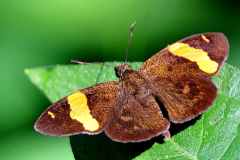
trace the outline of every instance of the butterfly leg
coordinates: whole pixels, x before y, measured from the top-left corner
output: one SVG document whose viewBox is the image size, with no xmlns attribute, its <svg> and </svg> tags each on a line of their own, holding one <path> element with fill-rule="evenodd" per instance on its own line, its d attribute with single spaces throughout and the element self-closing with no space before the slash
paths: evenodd
<svg viewBox="0 0 240 160">
<path fill-rule="evenodd" d="M 164 140 L 167 140 L 171 138 L 171 134 L 169 130 L 168 130 L 163 133 L 162 134 L 164 138 Z"/>
</svg>

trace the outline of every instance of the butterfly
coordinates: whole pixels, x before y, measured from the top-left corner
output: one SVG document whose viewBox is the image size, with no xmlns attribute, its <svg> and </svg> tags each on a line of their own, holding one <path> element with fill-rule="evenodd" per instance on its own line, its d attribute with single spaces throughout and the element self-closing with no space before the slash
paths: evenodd
<svg viewBox="0 0 240 160">
<path fill-rule="evenodd" d="M 76 91 L 53 104 L 43 112 L 36 122 L 34 127 L 36 131 L 46 135 L 57 136 L 68 136 L 80 134 L 85 134 L 94 135 L 103 132 L 114 141 L 125 143 L 130 142 L 139 142 L 148 140 L 154 137 L 168 133 L 171 123 L 183 123 L 191 120 L 200 115 L 210 107 L 217 95 L 217 89 L 211 80 L 211 77 L 217 74 L 223 65 L 228 55 L 229 46 L 228 41 L 223 33 L 210 32 L 191 36 L 178 41 L 168 46 L 154 55 L 143 63 L 139 70 L 133 70 L 130 65 L 125 63 L 115 67 L 115 72 L 119 80 L 97 84 L 94 86 Z M 164 109 L 168 114 L 163 114 Z"/>
</svg>

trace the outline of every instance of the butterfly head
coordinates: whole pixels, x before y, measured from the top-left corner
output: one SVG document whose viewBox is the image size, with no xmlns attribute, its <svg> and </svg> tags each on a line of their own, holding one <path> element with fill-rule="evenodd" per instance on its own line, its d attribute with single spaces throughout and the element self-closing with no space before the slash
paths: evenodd
<svg viewBox="0 0 240 160">
<path fill-rule="evenodd" d="M 129 65 L 125 63 L 126 64 L 121 64 L 115 67 L 115 72 L 117 77 L 122 77 L 127 70 L 131 70 L 131 69 L 130 65 Z"/>
</svg>

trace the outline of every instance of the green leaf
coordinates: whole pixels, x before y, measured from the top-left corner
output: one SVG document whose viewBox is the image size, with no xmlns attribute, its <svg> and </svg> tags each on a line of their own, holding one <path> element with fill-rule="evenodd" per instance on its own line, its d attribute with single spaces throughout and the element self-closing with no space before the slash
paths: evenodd
<svg viewBox="0 0 240 160">
<path fill-rule="evenodd" d="M 220 94 L 221 93 L 227 96 L 236 98 L 240 99 L 240 72 L 239 68 L 231 66 L 231 65 L 226 64 L 221 70 L 221 74 L 219 76 L 215 76 L 213 79 L 215 83 L 220 90 Z"/>
<path fill-rule="evenodd" d="M 163 143 L 156 143 L 151 147 L 151 145 L 159 139 L 154 139 L 148 142 L 143 143 L 127 144 L 123 144 L 111 141 L 103 134 L 95 136 L 80 135 L 71 137 L 70 139 L 73 152 L 76 159 L 132 159 L 137 155 L 136 160 L 148 160 L 177 159 L 204 160 L 209 159 L 214 160 L 225 159 L 234 160 L 240 158 L 240 86 L 240 70 L 230 65 L 226 64 L 222 70 L 220 76 L 216 76 L 213 80 L 219 89 L 219 94 L 212 107 L 193 125 L 175 135 L 169 140 Z M 28 69 L 25 71 L 35 85 L 53 102 L 64 96 L 68 95 L 75 90 L 93 85 L 97 83 L 116 79 L 114 72 L 114 67 L 120 62 L 107 62 L 105 63 L 98 63 L 78 65 L 61 65 Z M 142 63 L 130 63 L 136 70 Z M 149 146 L 151 148 L 144 152 Z M 141 155 L 137 156 L 141 152 L 143 152 Z"/>
</svg>

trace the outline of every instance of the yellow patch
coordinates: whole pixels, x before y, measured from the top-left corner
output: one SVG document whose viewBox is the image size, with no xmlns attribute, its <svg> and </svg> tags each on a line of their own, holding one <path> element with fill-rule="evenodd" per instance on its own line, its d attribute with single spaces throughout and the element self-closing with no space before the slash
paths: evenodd
<svg viewBox="0 0 240 160">
<path fill-rule="evenodd" d="M 171 53 L 177 56 L 179 56 L 187 59 L 191 61 L 196 62 L 199 68 L 203 71 L 210 74 L 216 72 L 218 68 L 218 63 L 210 59 L 207 52 L 201 49 L 197 49 L 193 47 L 192 47 L 185 43 L 181 43 L 177 42 L 169 46 L 168 48 Z"/>
<path fill-rule="evenodd" d="M 49 111 L 47 112 L 49 116 L 52 116 L 50 117 L 54 119 L 55 117 L 54 113 L 53 113 Z"/>
<path fill-rule="evenodd" d="M 209 43 L 210 41 L 206 36 L 202 35 L 201 34 L 201 38 L 206 42 Z"/>
<path fill-rule="evenodd" d="M 96 119 L 92 117 L 91 113 L 90 112 L 89 107 L 87 103 L 87 99 L 86 95 L 80 92 L 77 92 L 67 97 L 68 103 L 70 106 L 71 111 L 70 112 L 70 116 L 71 118 L 80 122 L 86 130 L 90 131 L 94 131 L 98 130 L 99 126 L 99 125 Z"/>
</svg>

